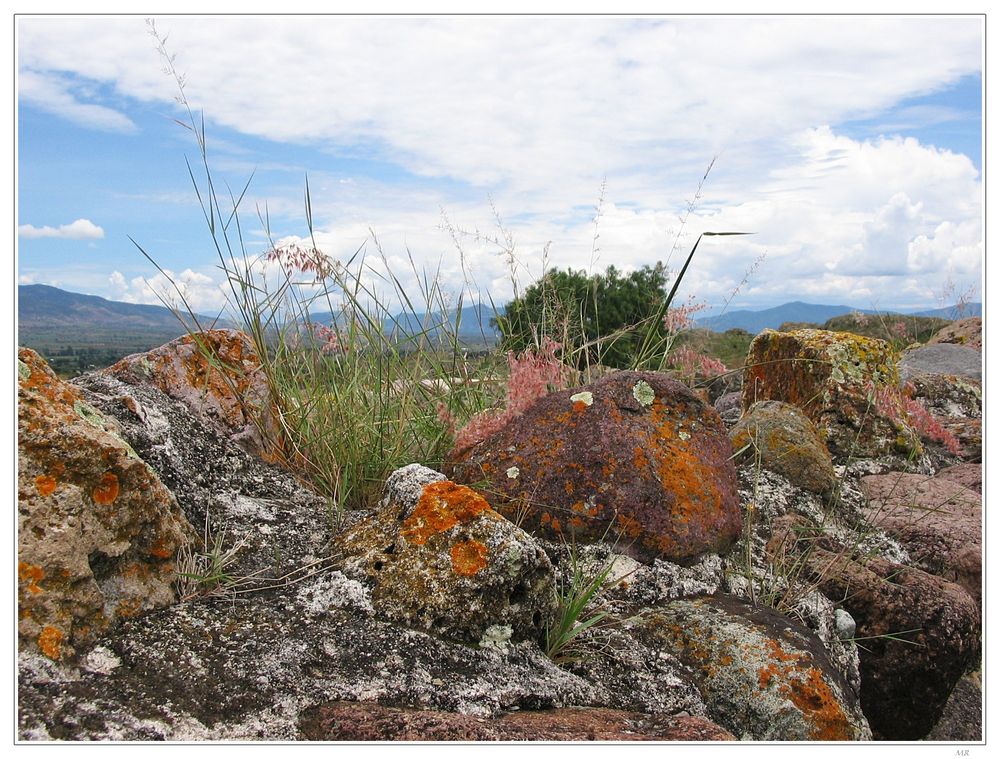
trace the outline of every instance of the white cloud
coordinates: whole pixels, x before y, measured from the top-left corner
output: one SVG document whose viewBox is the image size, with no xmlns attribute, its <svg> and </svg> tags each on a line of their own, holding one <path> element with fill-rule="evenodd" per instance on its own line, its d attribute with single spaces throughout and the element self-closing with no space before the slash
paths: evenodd
<svg viewBox="0 0 1000 759">
<path fill-rule="evenodd" d="M 136 125 L 125 114 L 108 107 L 92 103 L 81 102 L 70 90 L 69 86 L 58 77 L 29 70 L 21 70 L 18 76 L 18 87 L 19 97 L 27 103 L 83 126 L 104 131 L 129 133 L 137 131 Z"/>
<path fill-rule="evenodd" d="M 129 303 L 163 305 L 186 312 L 189 306 L 195 313 L 213 316 L 224 307 L 226 302 L 224 286 L 206 274 L 187 269 L 179 273 L 166 269 L 150 278 L 134 277 L 129 281 L 121 272 L 114 270 L 108 278 L 111 298 Z"/>
<path fill-rule="evenodd" d="M 448 287 L 462 288 L 466 275 L 438 214 L 443 204 L 456 226 L 494 230 L 486 195 L 490 193 L 516 239 L 521 285 L 540 273 L 548 241 L 548 266 L 590 267 L 594 242 L 590 210 L 605 175 L 609 181 L 596 265 L 631 269 L 666 257 L 685 207 L 712 156 L 722 152 L 670 265 L 677 269 L 698 232 L 708 229 L 754 231 L 754 237 L 707 239 L 699 250 L 684 288 L 713 303 L 724 301 L 762 251 L 768 260 L 741 292 L 742 303 L 788 300 L 788 293 L 833 301 L 899 293 L 916 300 L 929 292 L 948 267 L 974 278 L 981 264 L 982 181 L 969 159 L 910 139 L 855 140 L 841 134 L 836 125 L 850 119 L 876 119 L 907 98 L 934 92 L 981 68 L 982 22 L 976 18 L 830 17 L 759 17 L 643 20 L 601 18 L 169 17 L 160 22 L 196 113 L 203 107 L 210 123 L 262 138 L 374 162 L 373 179 L 309 170 L 321 246 L 336 257 L 352 255 L 374 226 L 387 253 L 405 270 L 408 249 L 422 268 L 439 265 Z M 175 93 L 140 18 L 19 19 L 19 63 L 30 89 L 88 80 L 112 87 L 116 93 L 167 109 Z M 512 293 L 507 263 L 491 244 L 463 237 L 466 269 L 500 301 Z M 304 234 L 287 220 L 301 209 L 301 188 L 254 187 L 246 206 L 265 199 L 279 234 Z M 224 159 L 269 166 L 266 153 L 243 156 L 235 143 Z M 399 169 L 444 181 L 392 183 Z M 189 282 L 192 292 L 213 291 L 207 283 Z M 129 282 L 131 298 L 142 291 Z"/>
<path fill-rule="evenodd" d="M 36 227 L 30 224 L 18 226 L 18 236 L 29 239 L 48 238 L 54 238 L 71 240 L 100 239 L 104 238 L 104 230 L 87 219 L 78 219 L 69 224 L 62 225 L 56 228 L 50 226 Z"/>
</svg>

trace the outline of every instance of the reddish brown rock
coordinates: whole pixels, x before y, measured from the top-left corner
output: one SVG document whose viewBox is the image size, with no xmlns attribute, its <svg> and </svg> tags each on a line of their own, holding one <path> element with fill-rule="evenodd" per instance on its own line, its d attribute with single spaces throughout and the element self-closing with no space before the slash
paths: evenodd
<svg viewBox="0 0 1000 759">
<path fill-rule="evenodd" d="M 928 340 L 926 344 L 952 343 L 962 345 L 982 351 L 982 319 L 978 317 L 970 317 L 955 321 L 940 330 Z"/>
<path fill-rule="evenodd" d="M 765 607 L 755 607 L 729 596 L 720 595 L 693 600 L 676 601 L 640 618 L 638 633 L 642 639 L 677 657 L 689 667 L 711 717 L 743 740 L 774 740 L 852 741 L 870 739 L 871 733 L 854 693 L 830 661 L 816 634 Z"/>
<path fill-rule="evenodd" d="M 890 344 L 884 341 L 848 333 L 811 329 L 801 329 L 788 332 L 762 331 L 751 344 L 744 372 L 741 404 L 745 411 L 758 401 L 775 400 L 798 406 L 817 427 L 831 453 L 837 458 L 880 455 L 894 451 L 905 452 L 919 448 L 919 441 L 911 429 L 879 412 L 874 401 L 874 391 L 898 386 L 897 355 Z M 905 418 L 901 409 L 893 415 L 898 419 Z"/>
<path fill-rule="evenodd" d="M 837 482 L 831 458 L 815 427 L 797 407 L 778 401 L 763 401 L 752 405 L 730 432 L 734 450 L 738 452 L 737 464 L 744 462 L 759 462 L 764 468 L 782 475 L 794 485 L 814 493 L 825 494 L 833 490 Z"/>
<path fill-rule="evenodd" d="M 26 348 L 19 351 L 18 426 L 18 539 L 19 635 L 21 645 L 39 650 L 53 660 L 70 659 L 117 620 L 174 602 L 175 557 L 178 549 L 192 538 L 193 531 L 171 494 L 152 471 L 117 434 L 116 424 L 85 402 L 77 389 L 59 380 L 39 356 Z"/>
<path fill-rule="evenodd" d="M 183 402 L 203 420 L 232 436 L 243 448 L 271 462 L 281 461 L 281 455 L 275 441 L 279 440 L 267 384 L 251 340 L 245 333 L 221 328 L 183 336 L 149 352 L 129 356 L 103 371 L 128 384 L 150 384 L 170 397 Z"/>
<path fill-rule="evenodd" d="M 940 471 L 935 475 L 935 479 L 954 482 L 980 494 L 982 493 L 982 465 L 979 463 L 962 463 L 947 468 Z"/>
<path fill-rule="evenodd" d="M 678 382 L 654 372 L 617 372 L 592 384 L 544 396 L 497 433 L 459 455 L 451 465 L 455 481 L 477 485 L 495 508 L 530 532 L 580 541 L 618 540 L 618 550 L 645 561 L 660 557 L 682 564 L 708 552 L 725 552 L 740 534 L 741 522 L 731 444 L 718 414 Z"/>
<path fill-rule="evenodd" d="M 789 517 L 775 523 L 774 535 L 767 548 L 772 556 L 797 555 L 804 574 L 829 598 L 837 600 L 856 622 L 856 639 L 859 643 L 862 707 L 876 737 L 889 740 L 918 740 L 924 737 L 938 720 L 953 688 L 980 651 L 981 620 L 976 603 L 962 587 L 918 569 L 907 567 L 876 557 L 857 559 L 808 528 L 801 517 Z"/>
<path fill-rule="evenodd" d="M 311 708 L 304 713 L 300 725 L 302 737 L 308 740 L 340 741 L 731 741 L 735 737 L 723 728 L 704 718 L 687 715 L 653 715 L 602 708 L 564 708 L 537 712 L 527 711 L 511 712 L 497 719 L 491 719 L 449 712 L 382 706 L 377 704 L 346 702 L 332 702 Z"/>
<path fill-rule="evenodd" d="M 861 478 L 861 488 L 869 503 L 866 514 L 870 521 L 898 539 L 907 549 L 915 566 L 960 585 L 978 602 L 981 598 L 982 577 L 981 572 L 982 516 L 981 495 L 949 479 L 894 472 Z"/>
</svg>

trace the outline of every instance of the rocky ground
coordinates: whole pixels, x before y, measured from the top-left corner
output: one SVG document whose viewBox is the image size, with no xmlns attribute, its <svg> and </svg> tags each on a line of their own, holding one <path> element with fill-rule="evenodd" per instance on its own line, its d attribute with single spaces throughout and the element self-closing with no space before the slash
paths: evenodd
<svg viewBox="0 0 1000 759">
<path fill-rule="evenodd" d="M 761 334 L 751 348 L 741 394 L 722 395 L 713 407 L 663 374 L 620 372 L 544 398 L 498 433 L 454 457 L 443 473 L 414 464 L 392 474 L 377 509 L 340 515 L 283 468 L 253 424 L 266 401 L 245 336 L 219 330 L 204 339 L 235 373 L 229 380 L 184 339 L 65 384 L 27 349 L 19 357 L 19 617 L 18 736 L 20 740 L 487 740 L 822 741 L 981 740 L 981 363 L 967 324 L 899 360 L 880 341 L 815 330 Z M 546 635 L 559 618 L 559 594 L 574 578 L 604 576 L 584 619 L 599 615 L 599 623 L 547 656 Z M 874 405 L 873 376 L 882 388 L 903 388 Z M 913 414 L 915 399 L 939 428 Z"/>
</svg>

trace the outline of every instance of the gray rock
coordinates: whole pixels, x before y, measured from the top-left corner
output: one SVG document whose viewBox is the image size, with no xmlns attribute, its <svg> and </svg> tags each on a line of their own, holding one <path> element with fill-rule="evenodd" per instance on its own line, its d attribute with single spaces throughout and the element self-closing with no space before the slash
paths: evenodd
<svg viewBox="0 0 1000 759">
<path fill-rule="evenodd" d="M 852 616 L 844 609 L 839 608 L 835 610 L 836 635 L 842 640 L 850 640 L 856 635 L 856 623 Z"/>
<path fill-rule="evenodd" d="M 982 375 L 982 355 L 980 351 L 970 347 L 948 343 L 926 345 L 906 352 L 899 361 L 900 376 L 904 382 L 919 374 L 941 374 L 965 377 L 981 381 Z"/>
</svg>

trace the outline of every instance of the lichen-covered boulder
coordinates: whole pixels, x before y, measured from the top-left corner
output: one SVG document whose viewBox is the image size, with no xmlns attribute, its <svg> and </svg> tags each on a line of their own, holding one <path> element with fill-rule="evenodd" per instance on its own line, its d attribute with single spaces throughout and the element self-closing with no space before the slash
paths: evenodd
<svg viewBox="0 0 1000 759">
<path fill-rule="evenodd" d="M 553 566 L 543 549 L 532 537 L 494 511 L 479 493 L 418 464 L 395 471 L 387 481 L 387 495 L 376 512 L 337 537 L 336 547 L 344 556 L 344 572 L 372 587 L 372 603 L 379 616 L 423 631 L 485 646 L 507 646 L 511 640 L 540 639 L 556 607 Z"/>
<path fill-rule="evenodd" d="M 899 363 L 900 376 L 906 381 L 916 374 L 937 374 L 952 375 L 980 381 L 982 377 L 982 353 L 975 348 L 949 343 L 940 343 L 931 345 L 925 345 L 908 351 L 901 356 Z"/>
<path fill-rule="evenodd" d="M 927 345 L 942 344 L 956 344 L 982 351 L 982 319 L 978 317 L 970 317 L 955 321 L 941 329 L 927 341 Z"/>
<path fill-rule="evenodd" d="M 182 401 L 203 420 L 229 435 L 246 450 L 269 461 L 280 461 L 281 455 L 275 444 L 278 439 L 269 393 L 259 358 L 249 337 L 241 332 L 229 329 L 216 329 L 183 336 L 151 351 L 126 357 L 103 371 L 128 384 L 150 384 L 170 397 Z"/>
<path fill-rule="evenodd" d="M 755 607 L 731 597 L 721 595 L 699 599 L 675 601 L 643 617 L 637 634 L 688 664 L 709 711 L 709 717 L 742 739 L 779 741 L 796 740 L 829 741 L 869 740 L 872 735 L 855 695 L 829 661 L 820 642 L 813 633 L 765 607 Z"/>
<path fill-rule="evenodd" d="M 751 461 L 786 477 L 792 484 L 818 494 L 827 494 L 833 490 L 837 481 L 831 457 L 812 422 L 797 407 L 778 401 L 762 401 L 752 405 L 729 433 L 735 450 L 739 453 L 737 463 Z"/>
<path fill-rule="evenodd" d="M 907 549 L 914 566 L 963 586 L 977 602 L 981 600 L 982 582 L 982 511 L 980 494 L 946 478 L 924 476 L 917 474 L 892 472 L 884 475 L 873 475 L 861 478 L 861 488 L 869 502 L 867 517 L 874 524 L 886 530 Z"/>
<path fill-rule="evenodd" d="M 826 597 L 838 600 L 856 622 L 856 636 L 860 640 L 861 700 L 863 710 L 876 736 L 890 740 L 918 740 L 924 737 L 937 721 L 954 686 L 980 651 L 981 619 L 977 604 L 962 587 L 918 569 L 904 566 L 876 556 L 859 558 L 800 528 L 789 527 L 782 532 L 776 529 L 769 548 L 770 553 L 790 555 L 798 550 L 802 577 L 811 580 Z"/>
<path fill-rule="evenodd" d="M 732 391 L 724 394 L 717 398 L 713 404 L 723 422 L 729 425 L 735 424 L 739 419 L 742 413 L 741 398 L 741 391 Z"/>
<path fill-rule="evenodd" d="M 921 412 L 925 428 L 919 430 L 924 440 L 943 442 L 942 429 L 953 435 L 958 444 L 958 455 L 964 460 L 975 461 L 981 460 L 982 448 L 982 387 L 980 382 L 972 378 L 955 375 L 928 373 L 911 373 L 903 391 L 923 408 L 926 413 Z"/>
<path fill-rule="evenodd" d="M 679 383 L 660 373 L 621 371 L 586 386 L 545 395 L 494 435 L 456 455 L 450 466 L 455 482 L 478 483 L 493 507 L 533 533 L 580 542 L 617 541 L 618 551 L 648 562 L 658 557 L 685 564 L 707 553 L 724 553 L 739 535 L 741 523 L 731 445 L 718 414 Z"/>
<path fill-rule="evenodd" d="M 901 409 L 896 414 L 885 414 L 874 400 L 879 390 L 898 387 L 899 381 L 895 350 L 885 341 L 847 333 L 813 329 L 800 329 L 789 332 L 762 331 L 751 344 L 744 372 L 742 403 L 744 411 L 762 400 L 778 400 L 798 406 L 817 427 L 831 453 L 838 459 L 862 456 L 875 456 L 896 451 L 907 452 L 918 448 L 917 436 L 900 420 L 905 417 Z"/>
<path fill-rule="evenodd" d="M 116 433 L 116 424 L 85 402 L 78 390 L 58 379 L 41 358 L 29 349 L 18 351 L 18 530 L 19 636 L 21 645 L 37 649 L 54 661 L 72 658 L 117 620 L 175 602 L 175 560 L 178 549 L 193 539 L 194 532 L 172 496 L 155 474 Z"/>
</svg>

